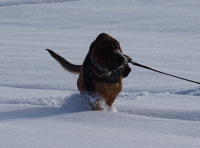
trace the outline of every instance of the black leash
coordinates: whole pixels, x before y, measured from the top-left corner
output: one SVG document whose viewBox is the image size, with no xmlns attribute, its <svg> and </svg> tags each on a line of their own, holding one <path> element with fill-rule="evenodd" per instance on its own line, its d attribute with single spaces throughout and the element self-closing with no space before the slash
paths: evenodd
<svg viewBox="0 0 200 148">
<path fill-rule="evenodd" d="M 156 70 L 146 66 L 136 63 L 132 61 L 128 61 L 131 63 L 136 66 L 140 67 L 151 70 L 156 72 L 170 76 L 180 79 L 191 82 L 198 84 L 200 84 L 200 82 L 198 82 L 187 79 L 176 76 L 166 73 Z"/>
</svg>

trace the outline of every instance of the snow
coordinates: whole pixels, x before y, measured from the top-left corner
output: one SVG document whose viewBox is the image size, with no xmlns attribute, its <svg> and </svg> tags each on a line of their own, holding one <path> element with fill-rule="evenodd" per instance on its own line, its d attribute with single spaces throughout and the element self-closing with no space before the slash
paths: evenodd
<svg viewBox="0 0 200 148">
<path fill-rule="evenodd" d="M 85 0 L 73 1 L 68 0 L 0 0 L 0 86 L 0 147 L 8 148 L 15 147 L 53 147 L 89 148 L 96 147 L 114 147 L 158 148 L 163 147 L 200 148 L 200 85 L 184 81 L 130 65 L 132 69 L 130 74 L 124 81 L 123 89 L 114 103 L 113 108 L 102 111 L 90 111 L 84 99 L 79 93 L 76 84 L 78 76 L 65 71 L 48 53 L 45 49 L 50 48 L 74 64 L 82 64 L 91 43 L 99 33 L 105 32 L 116 38 L 120 42 L 123 52 L 131 57 L 136 62 L 161 71 L 200 82 L 199 76 L 200 72 L 200 52 L 199 48 L 200 44 L 200 19 L 200 1 L 196 0 L 191 1 L 183 0 L 172 1 L 156 0 L 152 1 L 142 0 L 111 0 L 107 1 Z"/>
</svg>

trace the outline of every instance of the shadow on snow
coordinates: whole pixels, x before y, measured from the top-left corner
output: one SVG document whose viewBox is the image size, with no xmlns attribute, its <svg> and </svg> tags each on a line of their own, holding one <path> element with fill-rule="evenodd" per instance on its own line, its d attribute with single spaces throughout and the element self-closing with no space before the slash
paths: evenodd
<svg viewBox="0 0 200 148">
<path fill-rule="evenodd" d="M 75 1 L 79 1 L 77 0 L 26 0 L 16 1 L 12 0 L 14 1 L 0 2 L 0 7 L 10 6 L 19 5 L 33 4 L 37 4 L 50 3 L 55 3 L 64 2 Z"/>
<path fill-rule="evenodd" d="M 193 111 L 183 110 L 185 111 L 181 110 L 170 110 L 148 109 L 138 109 L 134 110 L 134 109 L 130 111 L 125 111 L 126 113 L 140 116 L 144 116 L 154 118 L 171 119 L 181 120 L 192 121 L 200 121 L 200 112 L 199 110 Z M 122 112 L 124 112 L 123 110 Z M 120 110 L 119 111 L 120 113 Z"/>
</svg>

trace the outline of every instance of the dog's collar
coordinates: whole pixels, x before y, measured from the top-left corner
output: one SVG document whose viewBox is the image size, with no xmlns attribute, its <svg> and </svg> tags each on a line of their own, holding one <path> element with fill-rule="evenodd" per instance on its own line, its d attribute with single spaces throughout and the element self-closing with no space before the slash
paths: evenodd
<svg viewBox="0 0 200 148">
<path fill-rule="evenodd" d="M 107 76 L 111 74 L 111 71 L 102 69 L 100 65 L 95 62 L 90 58 L 92 63 L 97 70 L 97 72 L 101 75 L 106 75 Z"/>
</svg>

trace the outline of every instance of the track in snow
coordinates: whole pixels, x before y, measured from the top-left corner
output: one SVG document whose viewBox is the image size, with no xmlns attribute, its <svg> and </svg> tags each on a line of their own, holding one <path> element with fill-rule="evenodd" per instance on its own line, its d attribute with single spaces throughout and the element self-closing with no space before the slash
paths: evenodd
<svg viewBox="0 0 200 148">
<path fill-rule="evenodd" d="M 8 97 L 9 98 L 11 98 L 9 100 L 5 99 L 0 100 L 0 104 L 27 104 L 32 105 L 51 106 L 57 107 L 61 106 L 66 103 L 66 100 L 70 99 L 75 98 L 74 95 L 78 95 L 75 97 L 80 97 L 79 93 L 78 91 L 68 90 L 64 90 L 55 88 L 43 87 L 36 87 L 36 88 L 24 86 L 14 86 L 11 85 L 7 86 L 2 86 L 6 89 L 4 91 L 8 89 L 8 92 L 10 89 L 14 91 L 14 89 L 17 93 L 19 92 L 23 95 L 18 96 L 17 98 L 13 98 L 13 96 Z M 177 90 L 173 90 L 161 92 L 138 91 L 136 92 L 124 92 L 122 91 L 119 95 L 116 100 L 121 101 L 137 100 L 138 98 L 147 96 L 158 95 L 181 95 L 196 96 L 200 96 L 200 87 L 196 88 L 190 89 Z M 38 91 L 43 92 L 43 95 L 41 96 L 45 96 L 47 97 L 36 97 L 29 95 L 31 96 L 24 96 L 23 93 L 25 94 L 27 91 L 31 91 L 30 90 L 35 91 L 36 94 Z M 54 95 L 54 93 L 53 91 L 60 91 L 55 93 L 58 94 L 61 92 L 63 93 L 58 96 L 50 96 L 52 95 L 47 96 L 46 95 L 46 93 L 50 94 L 51 91 Z M 7 98 L 5 95 L 4 98 Z"/>
<path fill-rule="evenodd" d="M 125 92 L 121 92 L 117 99 L 113 109 L 106 111 L 116 112 L 133 115 L 153 118 L 168 119 L 182 120 L 189 121 L 200 121 L 200 111 L 198 107 L 190 108 L 190 99 L 187 99 L 187 96 L 199 96 L 200 87 L 195 89 L 180 90 L 168 92 L 152 93 L 146 91 L 142 91 L 133 93 Z M 4 116 L 9 119 L 11 116 L 12 118 L 15 113 L 15 117 L 22 118 L 26 118 L 28 113 L 32 118 L 45 117 L 63 114 L 68 113 L 84 111 L 88 111 L 90 110 L 81 96 L 77 91 L 72 92 L 66 92 L 66 96 L 51 97 L 47 97 L 43 98 L 42 97 L 14 99 L 1 101 L 0 104 L 11 105 L 17 105 L 15 104 L 24 105 L 30 105 L 31 109 L 23 109 L 9 112 L 1 113 L 0 115 L 3 119 Z M 185 105 L 181 106 L 173 105 L 177 100 L 177 99 L 181 100 Z M 181 95 L 186 95 L 182 101 L 182 97 L 176 97 Z M 38 117 L 38 112 L 41 114 Z M 46 90 L 51 92 L 53 90 Z M 117 109 L 114 109 L 116 105 Z"/>
</svg>

